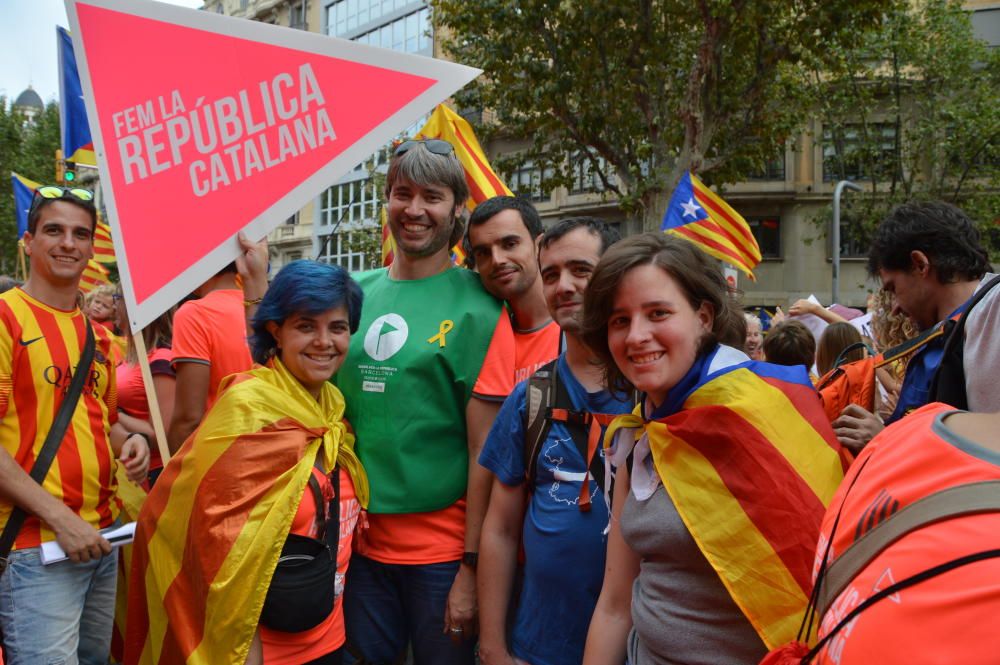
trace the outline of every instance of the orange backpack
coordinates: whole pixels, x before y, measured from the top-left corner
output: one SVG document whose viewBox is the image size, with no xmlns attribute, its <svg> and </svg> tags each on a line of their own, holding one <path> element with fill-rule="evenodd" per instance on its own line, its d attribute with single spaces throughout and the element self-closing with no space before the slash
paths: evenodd
<svg viewBox="0 0 1000 665">
<path fill-rule="evenodd" d="M 870 348 L 864 342 L 858 342 L 848 346 L 838 355 L 833 368 L 822 377 L 816 385 L 816 389 L 820 394 L 827 417 L 831 422 L 836 419 L 847 405 L 856 404 L 873 413 L 875 409 L 876 377 L 875 369 L 886 363 L 881 354 L 872 355 Z M 843 363 L 846 356 L 860 347 L 869 350 L 869 355 L 862 359 L 848 363 Z"/>
</svg>

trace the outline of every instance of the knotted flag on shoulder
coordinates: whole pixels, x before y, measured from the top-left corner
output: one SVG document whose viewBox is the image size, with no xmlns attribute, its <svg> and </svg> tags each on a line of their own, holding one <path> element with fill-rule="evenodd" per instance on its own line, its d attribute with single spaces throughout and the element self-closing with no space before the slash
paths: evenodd
<svg viewBox="0 0 1000 665">
<path fill-rule="evenodd" d="M 753 268 L 762 260 L 758 244 L 745 220 L 719 196 L 713 192 L 694 175 L 689 172 L 682 177 L 674 191 L 661 224 L 661 230 L 688 240 L 713 257 L 733 265 L 754 281 Z"/>
<path fill-rule="evenodd" d="M 166 467 L 143 506 L 136 528 L 129 593 L 125 661 L 129 665 L 244 665 L 275 566 L 315 463 L 328 473 L 336 464 L 351 475 L 360 505 L 368 505 L 368 480 L 353 449 L 353 438 L 343 422 L 344 400 L 338 389 L 326 382 L 318 403 L 276 359 L 267 366 L 228 378 L 219 399 L 198 429 Z"/>
<path fill-rule="evenodd" d="M 823 515 L 843 476 L 838 442 L 803 367 L 786 367 L 751 361 L 742 353 L 723 345 L 700 359 L 670 397 L 666 416 L 649 422 L 636 414 L 618 417 L 606 431 L 607 458 L 620 466 L 638 440 L 645 436 L 659 481 L 663 484 L 685 525 L 733 598 L 769 649 L 795 639 L 810 595 L 815 550 Z"/>
</svg>

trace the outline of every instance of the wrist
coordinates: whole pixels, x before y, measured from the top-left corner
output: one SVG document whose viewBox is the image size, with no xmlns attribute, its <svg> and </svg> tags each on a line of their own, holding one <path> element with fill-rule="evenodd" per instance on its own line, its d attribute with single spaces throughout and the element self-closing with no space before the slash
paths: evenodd
<svg viewBox="0 0 1000 665">
<path fill-rule="evenodd" d="M 478 552 L 468 551 L 464 551 L 461 561 L 461 565 L 469 568 L 473 571 L 476 571 L 478 564 Z"/>
<path fill-rule="evenodd" d="M 142 438 L 146 444 L 147 448 L 151 449 L 152 441 L 150 436 L 142 432 L 134 431 L 136 432 L 128 432 L 125 438 L 125 442 L 126 442 L 133 437 L 137 436 Z"/>
</svg>

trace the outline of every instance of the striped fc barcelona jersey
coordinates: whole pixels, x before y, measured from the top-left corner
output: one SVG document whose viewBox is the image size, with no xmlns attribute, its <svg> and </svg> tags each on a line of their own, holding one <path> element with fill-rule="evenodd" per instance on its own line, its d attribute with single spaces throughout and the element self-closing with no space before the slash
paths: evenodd
<svg viewBox="0 0 1000 665">
<path fill-rule="evenodd" d="M 83 350 L 86 335 L 85 318 L 79 309 L 64 311 L 47 306 L 16 288 L 0 295 L 0 444 L 26 472 L 30 472 L 69 386 Z M 90 373 L 56 457 L 43 483 L 43 488 L 96 528 L 109 527 L 117 516 L 115 460 L 110 443 L 110 423 L 117 419 L 115 373 L 111 360 L 111 334 L 102 326 L 94 326 L 95 352 Z M 15 549 L 34 547 L 55 538 L 54 533 L 34 516 L 28 516 L 15 543 Z M 0 529 L 5 525 L 12 509 L 11 503 L 0 500 Z"/>
</svg>

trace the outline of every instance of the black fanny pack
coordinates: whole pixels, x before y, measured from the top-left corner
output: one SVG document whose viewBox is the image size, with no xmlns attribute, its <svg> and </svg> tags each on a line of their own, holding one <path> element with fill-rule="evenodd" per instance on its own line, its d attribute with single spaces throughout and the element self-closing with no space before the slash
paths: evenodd
<svg viewBox="0 0 1000 665">
<path fill-rule="evenodd" d="M 317 538 L 293 534 L 288 535 L 274 572 L 261 614 L 260 623 L 269 629 L 292 633 L 307 631 L 321 624 L 333 611 L 337 596 L 336 571 L 340 529 L 340 496 L 339 469 L 335 468 L 332 476 L 334 495 L 327 510 L 320 486 L 314 474 L 310 472 L 309 485 L 315 499 L 316 511 Z"/>
</svg>

